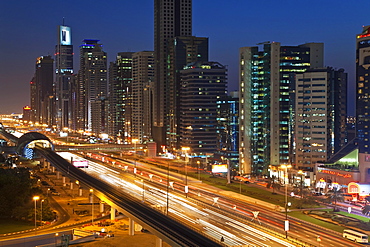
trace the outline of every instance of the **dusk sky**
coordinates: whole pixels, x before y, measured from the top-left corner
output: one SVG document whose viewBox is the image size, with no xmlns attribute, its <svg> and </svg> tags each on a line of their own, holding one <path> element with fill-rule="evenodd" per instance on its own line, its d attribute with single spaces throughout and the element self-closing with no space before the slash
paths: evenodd
<svg viewBox="0 0 370 247">
<path fill-rule="evenodd" d="M 118 52 L 153 50 L 153 12 L 154 0 L 121 1 L 117 0 L 92 1 L 72 0 L 41 0 L 35 1 L 16 0 L 12 1 L 1 1 L 0 16 L 0 58 L 0 114 L 22 112 L 22 107 L 29 104 L 29 83 L 34 74 L 36 58 L 43 55 L 53 55 L 57 39 L 57 26 L 61 25 L 64 17 L 66 25 L 72 27 L 72 39 L 75 55 L 75 73 L 78 72 L 79 45 L 83 39 L 99 39 L 108 55 L 108 62 L 113 61 Z M 362 25 L 370 25 L 370 0 L 349 1 L 345 0 L 313 0 L 309 1 L 293 0 L 264 0 L 258 1 L 236 0 L 193 0 L 193 36 L 208 37 L 210 46 L 210 60 L 219 62 L 228 66 L 229 91 L 238 90 L 238 51 L 241 46 L 254 46 L 258 43 L 266 41 L 275 41 L 285 45 L 297 45 L 309 42 L 323 42 L 325 51 L 325 65 L 337 68 L 344 68 L 349 74 L 349 85 L 350 100 L 354 101 L 355 53 L 355 38 L 362 30 Z M 354 114 L 353 104 L 350 103 L 349 113 Z"/>
</svg>

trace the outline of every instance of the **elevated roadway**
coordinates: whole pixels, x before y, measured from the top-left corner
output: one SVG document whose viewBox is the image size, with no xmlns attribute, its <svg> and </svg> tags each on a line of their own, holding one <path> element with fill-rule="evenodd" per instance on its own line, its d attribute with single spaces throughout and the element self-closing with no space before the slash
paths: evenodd
<svg viewBox="0 0 370 247">
<path fill-rule="evenodd" d="M 42 156 L 60 171 L 70 178 L 77 180 L 83 185 L 94 190 L 94 194 L 107 203 L 146 228 L 161 239 L 172 246 L 224 246 L 220 243 L 218 243 L 210 239 L 198 232 L 174 220 L 146 205 L 136 198 L 120 190 L 113 188 L 108 184 L 89 175 L 74 166 L 51 150 L 42 148 L 36 146 L 34 149 L 38 154 Z"/>
</svg>

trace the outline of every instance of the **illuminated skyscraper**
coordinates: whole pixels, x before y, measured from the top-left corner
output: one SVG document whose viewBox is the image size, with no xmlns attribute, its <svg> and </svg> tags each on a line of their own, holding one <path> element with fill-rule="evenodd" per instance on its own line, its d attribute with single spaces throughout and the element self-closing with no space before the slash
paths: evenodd
<svg viewBox="0 0 370 247">
<path fill-rule="evenodd" d="M 268 165 L 278 165 L 291 163 L 292 158 L 290 150 L 292 131 L 292 118 L 294 115 L 293 108 L 290 97 L 292 88 L 292 79 L 295 73 L 303 73 L 309 68 L 323 67 L 323 43 L 309 43 L 297 46 L 282 46 L 277 42 L 267 42 L 263 44 L 263 49 L 260 51 L 258 46 L 252 47 L 244 47 L 240 48 L 239 77 L 240 96 L 239 141 L 239 171 L 243 174 L 267 174 Z"/>
<path fill-rule="evenodd" d="M 192 0 L 154 0 L 154 49 L 155 71 L 154 85 L 153 114 L 153 126 L 152 131 L 154 140 L 160 144 L 166 144 L 166 133 L 169 129 L 169 89 L 170 91 L 167 73 L 168 43 L 172 38 L 182 36 L 192 36 Z"/>
<path fill-rule="evenodd" d="M 154 56 L 153 51 L 140 51 L 142 52 L 137 52 L 132 55 L 132 118 L 131 137 L 134 139 L 138 139 L 140 143 L 146 143 L 152 140 L 151 136 L 152 116 L 152 93 L 154 74 Z"/>
<path fill-rule="evenodd" d="M 218 119 L 221 115 L 221 105 L 226 98 L 227 72 L 226 67 L 217 62 L 195 62 L 185 67 L 181 72 L 180 107 L 180 146 L 190 147 L 190 152 L 191 156 L 205 157 L 209 153 L 215 153 L 218 149 L 219 135 L 218 131 L 220 127 Z"/>
<path fill-rule="evenodd" d="M 33 101 L 35 118 L 34 121 L 43 124 L 51 125 L 55 124 L 53 114 L 53 67 L 54 61 L 51 56 L 42 56 L 37 58 L 36 63 L 36 69 L 34 78 L 31 84 L 31 90 L 34 90 L 34 99 L 31 99 L 31 105 Z"/>
<path fill-rule="evenodd" d="M 107 97 L 107 55 L 102 48 L 102 44 L 98 44 L 99 40 L 85 39 L 80 47 L 80 63 L 78 95 L 79 95 L 78 104 L 78 113 L 80 114 L 78 117 L 81 123 L 83 123 L 85 130 L 92 130 L 92 102 L 99 100 L 99 101 Z M 95 106 L 99 106 L 101 104 L 94 104 Z M 93 112 L 98 112 L 101 110 L 96 110 Z M 106 125 L 101 128 L 105 129 Z"/>
<path fill-rule="evenodd" d="M 370 69 L 369 71 L 370 63 L 370 26 L 364 26 L 362 33 L 357 35 L 356 40 L 356 107 L 356 125 L 358 146 L 360 155 L 370 154 L 370 88 L 369 84 L 370 78 Z M 358 160 L 364 160 L 363 158 Z"/>
<path fill-rule="evenodd" d="M 314 165 L 318 162 L 325 162 L 341 149 L 348 142 L 346 132 L 347 104 L 347 75 L 343 69 L 335 70 L 332 68 L 319 68 L 317 69 L 309 69 L 304 73 L 296 75 L 295 108 L 295 122 L 294 135 L 295 144 L 294 152 L 297 169 L 309 171 L 313 169 Z"/>
<path fill-rule="evenodd" d="M 131 129 L 132 123 L 131 119 L 132 107 L 132 56 L 133 52 L 120 52 L 117 56 L 115 61 L 110 64 L 109 71 L 109 113 L 109 119 L 108 123 L 109 129 L 108 134 L 115 136 L 123 143 L 130 143 L 131 135 Z"/>
<path fill-rule="evenodd" d="M 56 124 L 59 129 L 67 128 L 71 129 L 75 129 L 74 115 L 73 106 L 73 102 L 76 97 L 76 93 L 73 89 L 73 47 L 71 37 L 71 28 L 63 25 L 64 26 L 58 26 L 58 42 L 55 49 L 55 102 L 56 120 Z"/>
<path fill-rule="evenodd" d="M 176 37 L 170 40 L 168 44 L 168 63 L 167 67 L 168 93 L 168 120 L 169 120 L 166 133 L 166 139 L 170 150 L 175 150 L 180 148 L 179 144 L 180 108 L 180 87 L 181 89 L 180 71 L 187 65 L 198 61 L 203 62 L 208 61 L 208 38 L 202 37 L 187 36 L 185 37 Z"/>
</svg>

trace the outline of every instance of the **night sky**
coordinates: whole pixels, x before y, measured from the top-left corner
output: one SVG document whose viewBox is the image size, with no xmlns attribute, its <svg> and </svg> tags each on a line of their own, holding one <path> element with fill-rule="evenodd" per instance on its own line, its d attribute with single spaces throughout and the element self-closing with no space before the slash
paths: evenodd
<svg viewBox="0 0 370 247">
<path fill-rule="evenodd" d="M 35 71 L 35 61 L 38 56 L 53 55 L 57 39 L 57 26 L 61 25 L 64 17 L 66 25 L 72 27 L 72 39 L 75 55 L 75 73 L 78 69 L 78 47 L 83 39 L 100 39 L 108 56 L 108 60 L 113 61 L 118 52 L 153 50 L 153 12 L 154 0 L 138 0 L 134 1 L 122 0 L 87 1 L 77 0 L 39 0 L 35 1 L 25 0 L 2 0 L 0 10 L 0 64 L 0 114 L 21 113 L 22 107 L 29 104 L 29 83 Z M 219 62 L 228 66 L 229 91 L 238 90 L 238 51 L 241 46 L 254 46 L 258 43 L 266 41 L 275 41 L 285 45 L 296 45 L 308 42 L 325 42 L 325 65 L 337 68 L 344 68 L 349 74 L 349 89 L 350 101 L 354 101 L 355 51 L 355 35 L 361 33 L 363 25 L 370 25 L 370 0 L 349 1 L 345 0 L 313 0 L 309 1 L 293 0 L 262 0 L 258 1 L 238 0 L 193 0 L 193 36 L 209 37 L 210 51 L 210 60 Z M 354 114 L 353 103 L 349 103 L 349 114 Z"/>
</svg>

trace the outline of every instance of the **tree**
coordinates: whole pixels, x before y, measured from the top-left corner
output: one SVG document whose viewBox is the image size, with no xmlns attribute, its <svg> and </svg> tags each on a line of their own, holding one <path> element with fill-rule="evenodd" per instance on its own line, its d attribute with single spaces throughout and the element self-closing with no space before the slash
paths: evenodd
<svg viewBox="0 0 370 247">
<path fill-rule="evenodd" d="M 327 198 L 332 204 L 334 201 L 334 210 L 335 212 L 338 211 L 337 206 L 337 202 L 342 202 L 344 201 L 344 197 L 342 191 L 340 189 L 334 188 L 327 193 Z"/>
</svg>

